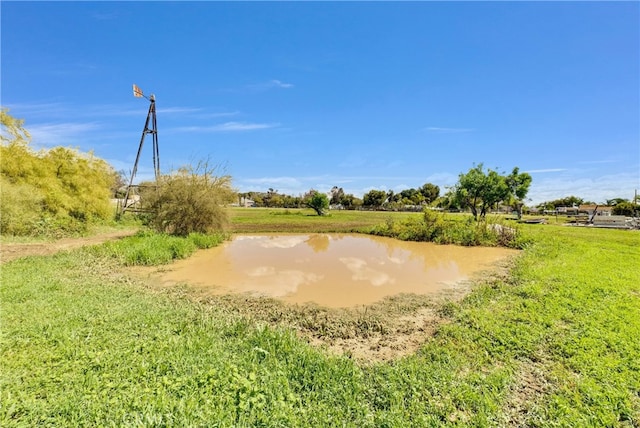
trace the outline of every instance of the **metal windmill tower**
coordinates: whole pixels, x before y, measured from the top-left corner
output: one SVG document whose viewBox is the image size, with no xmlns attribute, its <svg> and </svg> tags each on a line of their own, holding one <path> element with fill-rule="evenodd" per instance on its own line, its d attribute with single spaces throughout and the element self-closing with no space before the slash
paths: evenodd
<svg viewBox="0 0 640 428">
<path fill-rule="evenodd" d="M 139 196 L 137 192 L 139 185 L 134 185 L 133 183 L 137 170 L 145 138 L 148 133 L 152 136 L 153 144 L 153 161 L 155 178 L 156 184 L 160 175 L 159 151 L 156 113 L 155 96 L 152 94 L 148 97 L 144 95 L 142 91 L 137 85 L 133 84 L 133 95 L 136 97 L 143 97 L 150 101 L 149 109 L 140 141 L 134 165 L 129 183 L 124 200 L 120 207 L 120 214 L 123 214 L 126 210 L 135 211 L 140 211 L 139 200 Z"/>
</svg>

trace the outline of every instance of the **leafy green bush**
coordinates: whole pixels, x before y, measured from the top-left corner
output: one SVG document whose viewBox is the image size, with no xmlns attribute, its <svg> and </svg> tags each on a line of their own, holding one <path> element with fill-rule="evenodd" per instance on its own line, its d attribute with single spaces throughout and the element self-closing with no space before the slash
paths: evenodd
<svg viewBox="0 0 640 428">
<path fill-rule="evenodd" d="M 329 208 L 329 200 L 326 194 L 311 190 L 308 197 L 305 198 L 305 205 L 310 208 L 314 210 L 316 214 L 320 216 L 325 215 L 325 211 Z"/>
<path fill-rule="evenodd" d="M 30 146 L 30 135 L 23 127 L 23 121 L 11 117 L 5 109 L 1 109 L 0 116 L 3 130 L 0 151 L 0 172 L 3 197 L 0 206 L 0 232 L 4 234 L 23 235 L 46 235 L 55 236 L 86 231 L 88 224 L 106 221 L 113 211 L 110 203 L 111 189 L 118 175 L 111 166 L 91 153 L 83 153 L 70 148 L 56 147 L 46 150 L 35 151 Z"/>
<path fill-rule="evenodd" d="M 635 211 L 639 210 L 638 209 L 635 205 L 629 202 L 621 202 L 614 206 L 612 210 L 612 214 L 615 215 L 633 216 Z"/>
<path fill-rule="evenodd" d="M 207 162 L 201 162 L 195 167 L 189 166 L 181 168 L 176 172 L 160 177 L 156 185 L 147 187 L 141 194 L 142 205 L 148 212 L 147 218 L 150 227 L 157 231 L 179 236 L 186 236 L 194 232 L 207 234 L 223 230 L 228 225 L 228 215 L 223 205 L 235 201 L 235 193 L 231 186 L 231 176 L 214 176 L 215 168 L 210 168 Z"/>
<path fill-rule="evenodd" d="M 501 222 L 488 220 L 476 221 L 471 217 L 467 217 L 463 220 L 457 220 L 449 218 L 444 214 L 426 209 L 422 218 L 411 218 L 401 221 L 394 221 L 390 219 L 384 224 L 375 227 L 369 232 L 375 235 L 392 237 L 407 241 L 423 241 L 441 244 L 454 244 L 466 246 L 501 246 L 513 248 L 522 248 L 528 241 L 522 237 L 518 229 L 513 226 L 507 226 Z"/>
<path fill-rule="evenodd" d="M 2 196 L 0 199 L 0 232 L 4 235 L 29 235 L 40 218 L 39 214 L 44 198 L 37 188 L 29 184 L 11 184 L 4 176 L 0 176 L 0 184 L 2 191 Z"/>
</svg>

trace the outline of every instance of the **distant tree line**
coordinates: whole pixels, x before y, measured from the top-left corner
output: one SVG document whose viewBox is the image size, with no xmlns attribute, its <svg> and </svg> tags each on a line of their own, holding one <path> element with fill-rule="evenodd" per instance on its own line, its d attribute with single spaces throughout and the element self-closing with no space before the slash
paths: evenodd
<svg viewBox="0 0 640 428">
<path fill-rule="evenodd" d="M 341 209 L 363 209 L 403 211 L 409 210 L 420 211 L 427 206 L 456 211 L 469 210 L 476 219 L 485 217 L 488 210 L 496 208 L 500 204 L 509 206 L 521 217 L 523 211 L 525 198 L 528 192 L 532 179 L 528 173 L 521 173 L 517 166 L 508 174 L 502 174 L 490 169 L 484 170 L 483 163 L 473 167 L 466 173 L 461 173 L 457 183 L 441 196 L 439 186 L 432 183 L 426 183 L 418 188 L 411 188 L 400 191 L 372 189 L 365 193 L 361 199 L 351 194 L 346 194 L 342 188 L 335 186 L 326 194 L 330 207 Z M 240 204 L 243 200 L 250 199 L 258 207 L 300 208 L 309 206 L 309 201 L 312 196 L 318 194 L 317 190 L 312 189 L 304 195 L 296 196 L 282 194 L 271 188 L 266 192 L 245 192 L 238 195 Z"/>
<path fill-rule="evenodd" d="M 246 200 L 252 200 L 255 207 L 284 208 L 300 208 L 309 207 L 309 202 L 315 195 L 322 194 L 327 197 L 328 207 L 351 210 L 360 209 L 373 209 L 396 210 L 410 209 L 415 206 L 420 210 L 422 206 L 431 204 L 438 199 L 440 190 L 438 186 L 431 183 L 427 183 L 418 189 L 413 188 L 404 190 L 400 192 L 379 190 L 373 189 L 363 195 L 362 199 L 352 194 L 344 192 L 343 188 L 335 186 L 326 193 L 321 193 L 315 189 L 311 189 L 304 194 L 298 196 L 281 193 L 271 187 L 265 192 L 250 191 L 238 193 L 238 201 L 240 205 Z"/>
</svg>

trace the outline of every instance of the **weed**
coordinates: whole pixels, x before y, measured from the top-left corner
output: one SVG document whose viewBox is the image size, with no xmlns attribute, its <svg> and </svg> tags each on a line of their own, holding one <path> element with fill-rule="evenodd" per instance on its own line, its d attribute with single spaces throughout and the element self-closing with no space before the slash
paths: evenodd
<svg viewBox="0 0 640 428">
<path fill-rule="evenodd" d="M 146 265 L 160 265 L 169 263 L 176 259 L 183 259 L 191 255 L 198 249 L 210 248 L 217 245 L 226 239 L 228 235 L 220 234 L 207 235 L 193 232 L 186 237 L 178 237 L 157 233 L 143 228 L 136 235 L 107 243 L 101 246 L 94 247 L 93 251 L 104 256 L 112 257 L 118 260 L 125 266 Z"/>
<path fill-rule="evenodd" d="M 507 225 L 498 219 L 476 221 L 471 217 L 454 217 L 441 213 L 425 210 L 422 217 L 411 217 L 398 221 L 391 219 L 368 230 L 371 234 L 396 238 L 401 240 L 434 242 L 440 244 L 456 244 L 466 246 L 502 246 L 512 248 L 522 248 L 529 242 L 528 238 L 524 237 L 516 225 Z"/>
</svg>

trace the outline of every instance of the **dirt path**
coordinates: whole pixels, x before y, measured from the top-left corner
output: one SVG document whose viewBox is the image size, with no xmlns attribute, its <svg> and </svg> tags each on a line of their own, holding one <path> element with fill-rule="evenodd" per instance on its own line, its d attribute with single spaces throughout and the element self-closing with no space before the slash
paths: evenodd
<svg viewBox="0 0 640 428">
<path fill-rule="evenodd" d="M 89 245 L 99 244 L 107 241 L 121 238 L 127 236 L 133 235 L 138 229 L 128 229 L 98 234 L 89 237 L 75 238 L 66 238 L 50 242 L 24 243 L 4 243 L 0 245 L 0 264 L 23 257 L 38 255 L 49 255 L 54 254 L 60 251 L 69 250 Z"/>
</svg>

